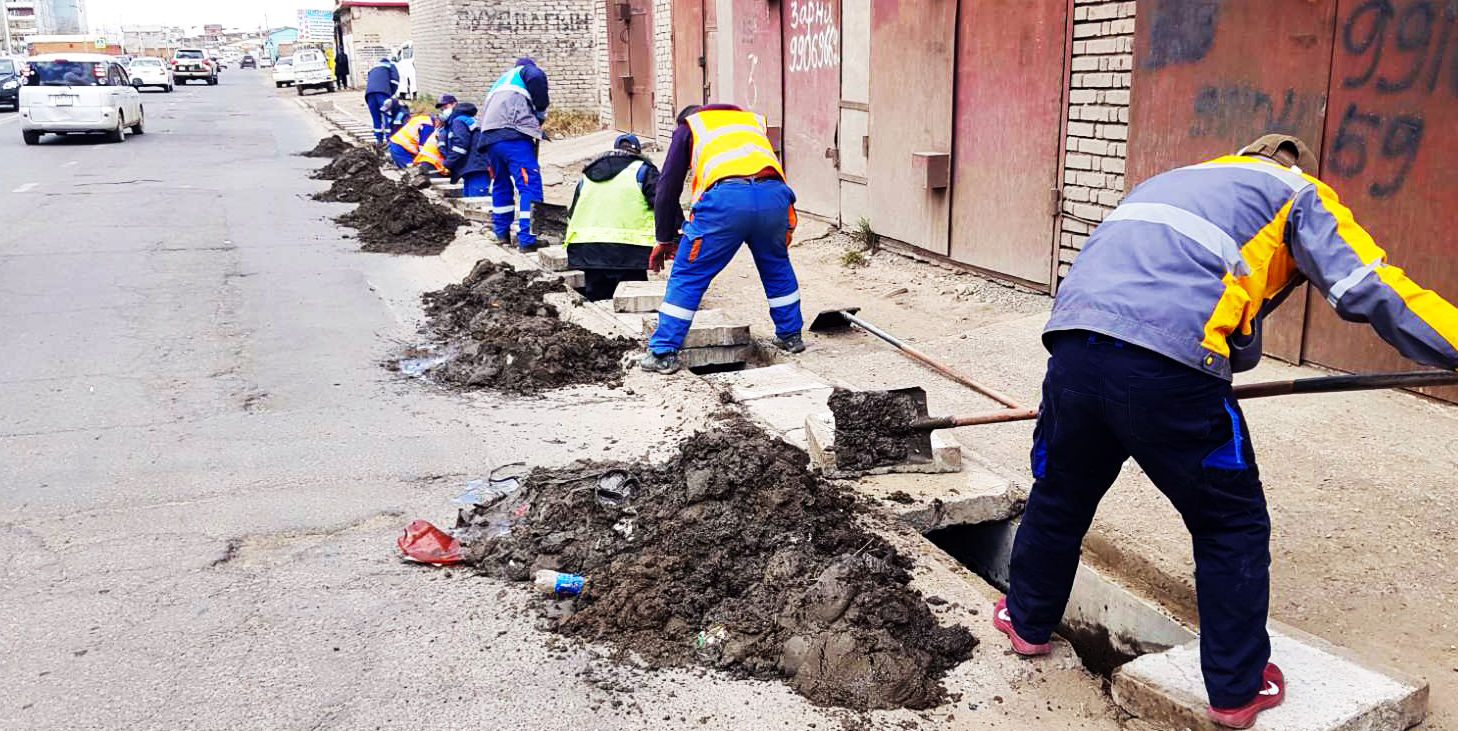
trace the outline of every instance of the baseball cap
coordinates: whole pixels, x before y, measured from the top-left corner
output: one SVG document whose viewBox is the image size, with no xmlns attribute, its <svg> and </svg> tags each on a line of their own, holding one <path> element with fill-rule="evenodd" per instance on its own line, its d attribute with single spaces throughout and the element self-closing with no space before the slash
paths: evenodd
<svg viewBox="0 0 1458 731">
<path fill-rule="evenodd" d="M 641 144 L 637 137 L 631 134 L 624 134 L 617 137 L 614 143 L 614 149 L 624 150 L 635 153 L 641 153 Z"/>
<path fill-rule="evenodd" d="M 458 102 L 457 98 L 453 95 L 449 94 L 444 94 L 439 97 L 438 103 L 434 106 L 438 109 L 450 104 L 454 104 Z"/>
</svg>

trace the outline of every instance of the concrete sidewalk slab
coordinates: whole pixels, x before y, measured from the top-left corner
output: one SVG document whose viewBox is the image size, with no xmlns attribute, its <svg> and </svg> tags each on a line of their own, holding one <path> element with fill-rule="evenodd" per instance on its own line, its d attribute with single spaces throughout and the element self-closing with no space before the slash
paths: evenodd
<svg viewBox="0 0 1458 731">
<path fill-rule="evenodd" d="M 614 310 L 619 313 L 647 313 L 656 311 L 666 294 L 667 280 L 655 280 L 639 282 L 621 282 L 616 288 L 613 301 Z"/>
<path fill-rule="evenodd" d="M 537 250 L 537 259 L 542 268 L 551 272 L 562 272 L 568 270 L 568 254 L 565 246 L 549 246 Z"/>
<path fill-rule="evenodd" d="M 949 528 L 1007 520 L 1021 513 L 1026 495 L 1010 481 L 964 458 L 961 472 L 936 474 L 892 474 L 866 476 L 855 481 L 855 490 L 878 500 L 905 522 L 922 533 Z"/>
<path fill-rule="evenodd" d="M 729 317 L 723 311 L 714 309 L 705 309 L 697 312 L 681 347 L 688 348 L 742 346 L 749 344 L 751 340 L 750 328 L 747 322 Z M 646 336 L 651 335 L 657 326 L 657 317 L 655 312 L 644 318 L 642 335 Z"/>
<path fill-rule="evenodd" d="M 851 478 L 866 474 L 925 473 L 953 473 L 963 469 L 962 448 L 954 440 L 934 430 L 931 435 L 932 461 L 927 463 L 906 463 L 875 468 L 861 473 L 844 472 L 835 467 L 834 423 L 832 414 L 827 411 L 807 416 L 805 423 L 808 450 L 813 468 L 832 478 Z"/>
<path fill-rule="evenodd" d="M 1425 719 L 1430 688 L 1426 682 L 1357 658 L 1353 653 L 1314 636 L 1278 622 L 1271 622 L 1272 661 L 1281 667 L 1289 685 L 1283 704 L 1260 714 L 1255 728 L 1273 731 L 1371 731 L 1408 729 Z M 1206 718 L 1207 699 L 1200 669 L 1199 644 L 1197 639 L 1162 653 L 1143 656 L 1119 668 L 1113 676 L 1113 698 L 1125 711 L 1157 727 L 1212 731 L 1220 728 Z"/>
<path fill-rule="evenodd" d="M 736 401 L 747 402 L 758 399 L 821 389 L 833 385 L 824 378 L 796 363 L 784 363 L 737 373 L 718 374 L 707 377 L 710 381 L 728 387 Z"/>
<path fill-rule="evenodd" d="M 733 366 L 747 363 L 754 357 L 755 348 L 751 343 L 746 345 L 712 346 L 685 348 L 679 352 L 680 361 L 685 368 L 696 368 Z"/>
</svg>

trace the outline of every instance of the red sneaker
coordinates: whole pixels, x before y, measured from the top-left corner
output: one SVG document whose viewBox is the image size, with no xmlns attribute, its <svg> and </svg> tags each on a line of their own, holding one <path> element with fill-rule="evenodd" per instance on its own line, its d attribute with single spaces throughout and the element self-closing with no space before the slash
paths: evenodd
<svg viewBox="0 0 1458 731">
<path fill-rule="evenodd" d="M 1210 719 L 1219 725 L 1236 729 L 1248 729 L 1254 725 L 1258 713 L 1281 704 L 1285 694 L 1285 683 L 1283 673 L 1276 665 L 1268 663 L 1263 672 L 1263 687 L 1254 698 L 1242 706 L 1232 709 L 1217 709 L 1213 705 L 1208 708 L 1207 712 Z"/>
<path fill-rule="evenodd" d="M 1013 628 L 1010 617 L 1006 608 L 1006 598 L 1002 597 L 994 605 L 993 623 L 995 628 L 1007 635 L 1015 652 L 1024 656 L 1034 656 L 1045 655 L 1051 652 L 1051 643 L 1037 644 L 1030 643 L 1022 639 Z"/>
</svg>

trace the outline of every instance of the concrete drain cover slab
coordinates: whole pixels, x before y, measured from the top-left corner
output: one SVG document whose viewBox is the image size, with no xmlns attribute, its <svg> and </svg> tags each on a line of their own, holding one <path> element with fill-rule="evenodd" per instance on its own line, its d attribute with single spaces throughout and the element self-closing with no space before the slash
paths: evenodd
<svg viewBox="0 0 1458 731">
<path fill-rule="evenodd" d="M 1369 731 L 1406 729 L 1421 722 L 1426 715 L 1429 688 L 1426 682 L 1357 658 L 1349 651 L 1294 628 L 1271 621 L 1272 661 L 1281 668 L 1289 684 L 1283 705 L 1259 714 L 1255 728 L 1273 731 Z M 1113 698 L 1123 710 L 1159 728 L 1213 731 L 1220 729 L 1206 718 L 1207 696 L 1202 682 L 1198 639 L 1162 653 L 1145 655 L 1120 667 L 1113 676 Z"/>
</svg>

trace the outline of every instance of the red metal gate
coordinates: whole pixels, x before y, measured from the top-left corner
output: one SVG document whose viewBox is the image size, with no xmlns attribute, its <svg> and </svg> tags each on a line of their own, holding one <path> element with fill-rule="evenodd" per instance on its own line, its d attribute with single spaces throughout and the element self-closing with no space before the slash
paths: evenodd
<svg viewBox="0 0 1458 731">
<path fill-rule="evenodd" d="M 1336 0 L 1139 0 L 1137 15 L 1126 184 L 1131 188 L 1155 173 L 1237 151 L 1242 145 L 1269 131 L 1296 134 L 1318 149 L 1322 139 Z M 1303 327 L 1304 288 L 1271 318 L 1264 342 L 1268 353 L 1296 362 L 1300 358 Z"/>
<path fill-rule="evenodd" d="M 952 191 L 950 255 L 953 259 L 1033 284 L 1046 285 L 1050 282 L 1054 242 L 1053 195 L 1057 188 L 1067 30 L 1068 0 L 963 0 L 958 15 L 955 134 Z"/>
<path fill-rule="evenodd" d="M 950 155 L 952 145 L 953 59 L 956 37 L 956 0 L 871 0 L 870 186 L 871 222 L 877 232 L 937 254 L 948 255 L 949 197 L 944 182 L 940 188 L 930 187 L 926 169 L 916 167 L 917 161 L 931 161 L 935 155 Z"/>
<path fill-rule="evenodd" d="M 707 61 L 705 50 L 705 0 L 676 0 L 672 4 L 674 88 L 675 93 L 674 106 L 675 112 L 688 104 L 704 104 L 707 98 L 708 84 L 706 73 Z"/>
<path fill-rule="evenodd" d="M 1453 147 L 1442 135 L 1458 126 L 1458 3 L 1451 0 L 1340 0 L 1322 174 L 1389 255 L 1389 264 L 1403 268 L 1414 280 L 1453 301 L 1458 298 L 1458 247 L 1452 236 L 1458 225 L 1458 176 L 1452 175 Z M 1348 371 L 1392 370 L 1412 367 L 1365 327 L 1342 322 L 1325 302 L 1311 297 L 1303 355 L 1308 360 Z M 1457 401 L 1458 388 L 1424 390 Z"/>
<path fill-rule="evenodd" d="M 639 135 L 650 136 L 654 133 L 653 118 L 654 62 L 653 58 L 651 0 L 614 0 L 608 7 L 608 44 L 612 81 L 610 92 L 616 128 L 629 131 Z"/>
<path fill-rule="evenodd" d="M 783 4 L 784 74 L 785 122 L 783 136 L 783 159 L 788 177 L 797 197 L 797 207 L 806 212 L 839 220 L 839 185 L 837 141 L 841 78 L 840 0 L 789 0 Z"/>
<path fill-rule="evenodd" d="M 714 95 L 711 101 L 729 101 L 766 116 L 771 127 L 780 128 L 783 120 L 783 101 L 780 3 L 767 0 L 732 0 L 732 21 L 721 17 L 721 23 L 732 22 L 733 57 L 724 61 L 732 66 L 732 97 Z"/>
</svg>

